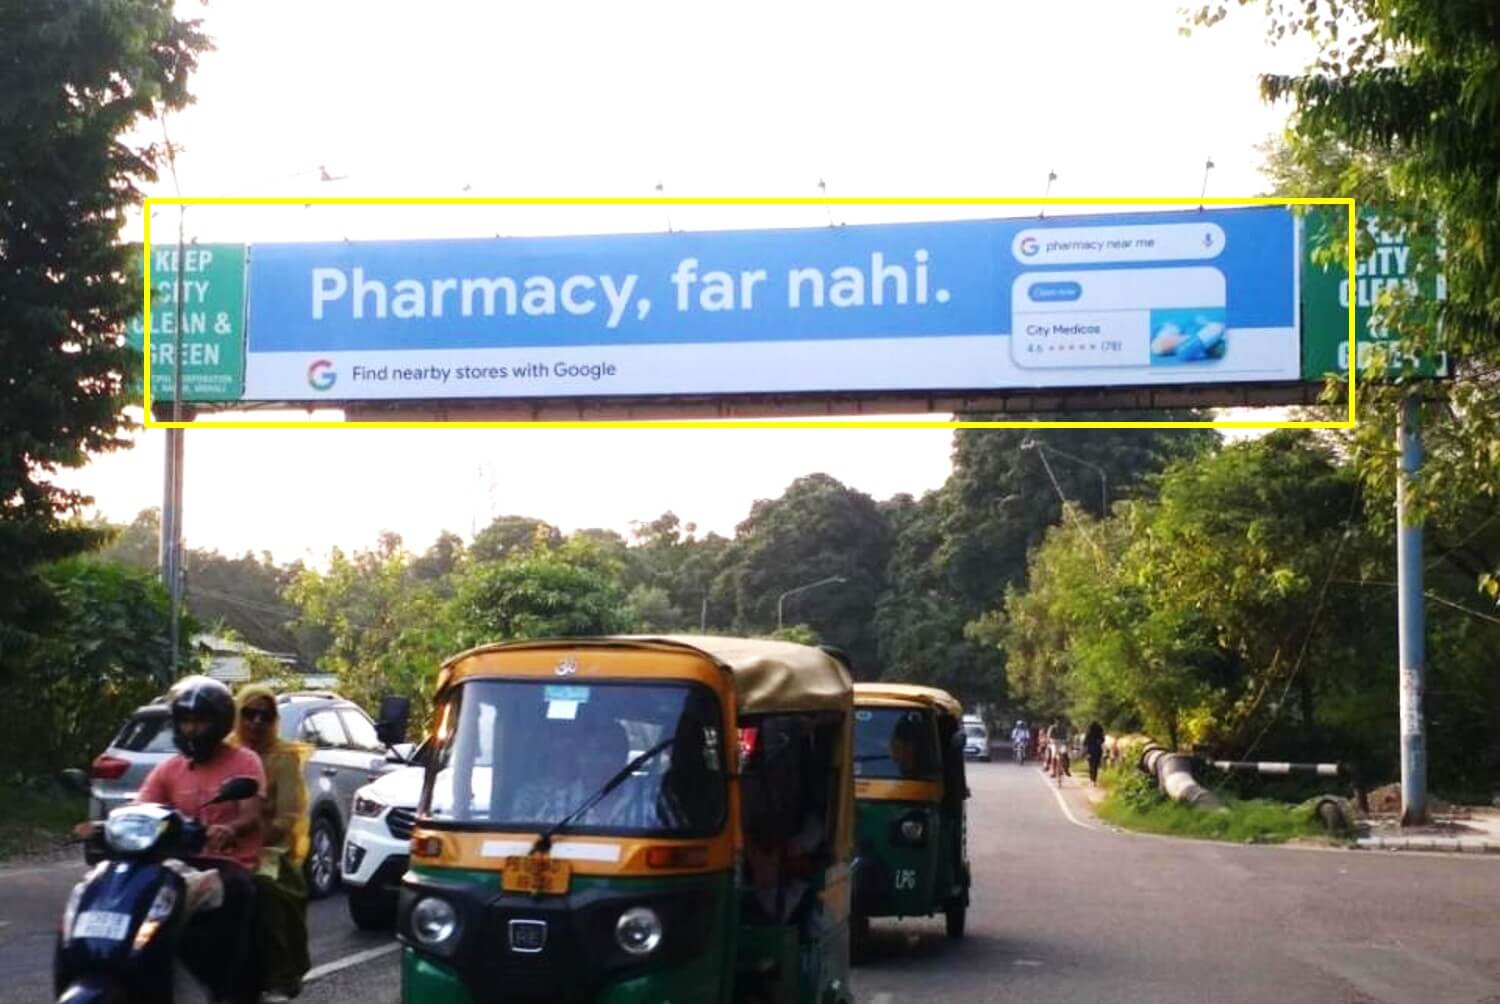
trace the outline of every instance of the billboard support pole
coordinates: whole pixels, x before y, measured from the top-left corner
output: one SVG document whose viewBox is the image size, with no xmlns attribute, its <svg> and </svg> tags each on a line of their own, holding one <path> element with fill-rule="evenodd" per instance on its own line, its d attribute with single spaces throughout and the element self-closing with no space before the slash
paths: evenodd
<svg viewBox="0 0 1500 1004">
<path fill-rule="evenodd" d="M 1402 400 L 1397 429 L 1400 464 L 1397 481 L 1397 551 L 1400 721 L 1402 822 L 1403 827 L 1424 824 L 1427 816 L 1427 765 L 1423 701 L 1425 685 L 1422 529 L 1409 510 L 1409 492 L 1421 466 L 1422 452 L 1419 423 L 1420 409 L 1416 395 L 1410 394 Z"/>
<path fill-rule="evenodd" d="M 167 496 L 164 502 L 162 528 L 165 539 L 163 546 L 170 554 L 170 562 L 163 562 L 163 573 L 170 600 L 171 673 L 174 680 L 179 676 L 181 613 L 184 578 L 182 566 L 182 526 L 184 429 L 170 427 L 167 431 Z M 179 206 L 179 229 L 175 262 L 173 384 L 172 419 L 174 423 L 183 421 L 182 397 L 183 377 L 182 354 L 183 332 L 183 285 L 185 238 L 185 206 Z"/>
</svg>

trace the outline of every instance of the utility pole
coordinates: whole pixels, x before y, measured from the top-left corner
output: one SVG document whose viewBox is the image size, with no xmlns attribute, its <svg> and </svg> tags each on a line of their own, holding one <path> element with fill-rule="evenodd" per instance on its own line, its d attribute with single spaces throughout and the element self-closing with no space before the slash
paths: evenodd
<svg viewBox="0 0 1500 1004">
<path fill-rule="evenodd" d="M 1409 494 L 1423 460 L 1419 426 L 1420 408 L 1416 395 L 1408 395 L 1402 402 L 1398 419 L 1397 436 L 1400 459 L 1396 495 L 1397 517 L 1397 559 L 1401 768 L 1402 826 L 1422 825 L 1427 819 L 1427 768 L 1424 699 L 1425 682 L 1422 529 L 1408 510 Z"/>
<path fill-rule="evenodd" d="M 164 495 L 159 556 L 162 578 L 170 599 L 171 674 L 174 680 L 179 676 L 181 613 L 183 587 L 182 550 L 182 524 L 184 432 L 181 428 L 169 428 L 167 432 Z M 185 206 L 179 206 L 179 228 L 175 266 L 173 381 L 172 422 L 183 421 L 182 395 L 183 377 L 182 356 L 183 328 L 183 276 L 185 245 Z"/>
</svg>

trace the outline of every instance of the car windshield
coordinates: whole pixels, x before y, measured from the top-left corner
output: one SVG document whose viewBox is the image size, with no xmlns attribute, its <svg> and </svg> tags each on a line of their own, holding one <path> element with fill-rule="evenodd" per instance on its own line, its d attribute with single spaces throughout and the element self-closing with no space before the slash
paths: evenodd
<svg viewBox="0 0 1500 1004">
<path fill-rule="evenodd" d="M 972 738 L 982 738 L 987 734 L 985 729 L 982 725 L 969 724 L 964 727 L 965 735 Z"/>
<path fill-rule="evenodd" d="M 930 713 L 913 709 L 873 707 L 856 709 L 855 756 L 856 775 L 865 778 L 889 779 L 908 778 L 935 779 L 940 776 L 939 748 L 934 719 Z"/>
<path fill-rule="evenodd" d="M 171 720 L 168 714 L 161 712 L 133 716 L 125 725 L 111 745 L 118 749 L 140 753 L 176 753 L 172 739 Z"/>
<path fill-rule="evenodd" d="M 723 827 L 726 796 L 719 703 L 710 690 L 699 685 L 670 683 L 564 684 L 547 682 L 482 680 L 465 683 L 440 709 L 438 738 L 433 748 L 434 770 L 421 804 L 421 816 L 438 824 L 464 824 L 528 832 L 539 831 L 564 819 L 639 755 L 658 750 L 593 807 L 569 825 L 568 832 L 710 834 Z"/>
</svg>

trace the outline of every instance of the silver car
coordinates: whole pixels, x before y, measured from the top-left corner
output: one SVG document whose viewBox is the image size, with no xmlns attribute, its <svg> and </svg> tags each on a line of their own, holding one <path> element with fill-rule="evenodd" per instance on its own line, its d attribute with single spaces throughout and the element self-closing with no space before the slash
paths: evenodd
<svg viewBox="0 0 1500 1004">
<path fill-rule="evenodd" d="M 342 837 L 347 832 L 355 791 L 405 762 L 381 741 L 376 725 L 359 706 L 328 691 L 284 693 L 277 698 L 282 738 L 304 742 L 314 748 L 307 770 L 311 847 L 306 867 L 311 898 L 324 898 L 338 888 Z M 103 754 L 94 761 L 91 771 L 91 819 L 103 819 L 111 809 L 133 801 L 151 768 L 175 753 L 169 712 L 165 703 L 152 703 L 136 710 Z"/>
</svg>

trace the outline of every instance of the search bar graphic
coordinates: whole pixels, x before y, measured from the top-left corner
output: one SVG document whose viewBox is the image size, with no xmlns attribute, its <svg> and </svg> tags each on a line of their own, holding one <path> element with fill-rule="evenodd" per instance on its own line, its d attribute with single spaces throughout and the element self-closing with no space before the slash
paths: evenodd
<svg viewBox="0 0 1500 1004">
<path fill-rule="evenodd" d="M 1122 226 L 1029 228 L 1021 231 L 1013 238 L 1012 252 L 1018 262 L 1024 265 L 1100 264 L 1214 259 L 1223 252 L 1227 240 L 1223 229 L 1214 222 L 1198 223 L 1152 224 Z"/>
</svg>

